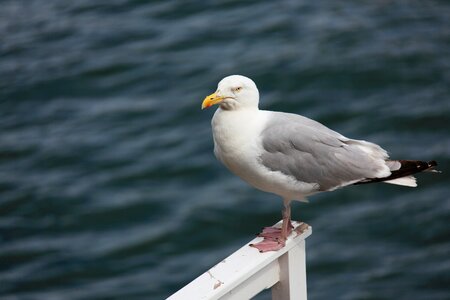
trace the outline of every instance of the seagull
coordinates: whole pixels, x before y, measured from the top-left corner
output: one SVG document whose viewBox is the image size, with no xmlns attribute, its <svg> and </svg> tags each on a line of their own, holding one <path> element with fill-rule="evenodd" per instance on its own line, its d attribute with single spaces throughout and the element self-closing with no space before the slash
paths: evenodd
<svg viewBox="0 0 450 300">
<path fill-rule="evenodd" d="M 215 156 L 233 173 L 257 189 L 278 195 L 283 199 L 282 223 L 281 228 L 265 227 L 259 236 L 265 238 L 259 243 L 251 245 L 261 252 L 276 251 L 284 247 L 285 242 L 293 230 L 290 206 L 291 201 L 307 201 L 307 197 L 317 193 L 335 190 L 349 185 L 381 182 L 411 187 L 417 186 L 416 181 L 412 174 L 424 171 L 431 171 L 438 164 L 434 161 L 398 160 L 390 160 L 386 151 L 376 144 L 362 140 L 350 139 L 316 121 L 300 115 L 259 109 L 259 92 L 256 85 L 251 79 L 241 75 L 231 75 L 221 80 L 215 92 L 204 99 L 201 109 L 219 105 L 211 121 Z"/>
</svg>

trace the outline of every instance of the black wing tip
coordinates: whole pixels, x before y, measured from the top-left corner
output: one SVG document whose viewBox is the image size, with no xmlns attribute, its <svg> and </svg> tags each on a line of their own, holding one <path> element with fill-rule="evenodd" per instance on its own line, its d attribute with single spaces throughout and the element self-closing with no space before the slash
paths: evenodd
<svg viewBox="0 0 450 300">
<path fill-rule="evenodd" d="M 423 161 L 405 160 L 398 160 L 401 164 L 401 168 L 399 170 L 393 171 L 391 175 L 387 177 L 383 178 L 367 178 L 355 183 L 355 185 L 368 183 L 378 182 L 382 182 L 388 180 L 392 180 L 394 179 L 412 175 L 416 173 L 423 172 L 423 171 L 428 172 L 440 172 L 433 169 L 438 165 L 436 161 L 432 160 L 427 162 Z"/>
<path fill-rule="evenodd" d="M 415 173 L 431 169 L 437 166 L 437 162 L 433 160 L 428 162 L 424 161 L 414 160 L 399 160 L 397 161 L 401 163 L 401 168 L 398 170 L 409 170 L 414 172 L 412 173 Z M 412 171 L 415 170 L 417 171 Z"/>
<path fill-rule="evenodd" d="M 429 161 L 428 164 L 429 169 L 430 168 L 434 167 L 438 165 L 436 161 L 432 160 L 434 161 Z"/>
</svg>

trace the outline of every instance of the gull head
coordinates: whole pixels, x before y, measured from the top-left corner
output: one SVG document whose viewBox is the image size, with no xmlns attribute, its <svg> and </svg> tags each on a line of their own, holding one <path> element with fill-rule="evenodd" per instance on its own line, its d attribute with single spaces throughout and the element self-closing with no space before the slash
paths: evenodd
<svg viewBox="0 0 450 300">
<path fill-rule="evenodd" d="M 258 109 L 259 97 L 259 92 L 254 82 L 250 78 L 240 75 L 233 75 L 223 78 L 219 83 L 216 92 L 206 97 L 202 104 L 202 109 L 204 109 L 217 104 L 220 105 L 221 109 L 228 110 L 235 110 L 243 108 L 249 108 Z"/>
</svg>

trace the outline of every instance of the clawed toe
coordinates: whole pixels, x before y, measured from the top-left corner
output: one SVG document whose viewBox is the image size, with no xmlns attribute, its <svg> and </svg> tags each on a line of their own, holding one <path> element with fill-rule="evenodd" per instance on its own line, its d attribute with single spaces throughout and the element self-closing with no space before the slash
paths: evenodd
<svg viewBox="0 0 450 300">
<path fill-rule="evenodd" d="M 279 250 L 285 246 L 285 242 L 280 240 L 275 241 L 275 240 L 268 239 L 264 239 L 264 240 L 258 243 L 254 244 L 250 244 L 250 246 L 255 248 L 259 250 L 260 253 L 271 251 L 275 251 Z"/>
<path fill-rule="evenodd" d="M 283 225 L 281 228 L 277 227 L 264 227 L 261 233 L 257 234 L 258 237 L 262 237 L 263 239 L 262 241 L 255 244 L 250 244 L 249 246 L 253 247 L 259 250 L 260 252 L 275 251 L 279 250 L 284 247 L 287 239 L 293 232 L 297 235 L 302 234 L 308 227 L 307 223 L 301 222 L 295 228 L 291 222 L 285 227 L 286 233 L 283 232 Z"/>
<path fill-rule="evenodd" d="M 261 233 L 256 236 L 265 238 L 261 242 L 254 244 L 250 244 L 250 246 L 255 248 L 259 250 L 262 254 L 262 252 L 272 251 L 276 251 L 284 247 L 286 238 L 283 235 L 282 229 L 277 227 L 265 227 Z"/>
</svg>

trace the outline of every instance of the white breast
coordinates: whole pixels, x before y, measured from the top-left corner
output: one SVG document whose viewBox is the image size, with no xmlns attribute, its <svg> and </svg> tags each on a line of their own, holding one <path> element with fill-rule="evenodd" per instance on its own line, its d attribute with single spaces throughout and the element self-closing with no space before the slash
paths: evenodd
<svg viewBox="0 0 450 300">
<path fill-rule="evenodd" d="M 216 157 L 232 171 L 241 177 L 243 169 L 251 167 L 257 162 L 256 160 L 260 153 L 261 146 L 260 134 L 266 122 L 263 114 L 260 114 L 258 110 L 248 110 L 244 109 L 227 111 L 219 108 L 216 112 L 212 120 L 212 124 L 215 149 L 214 149 Z"/>
</svg>

